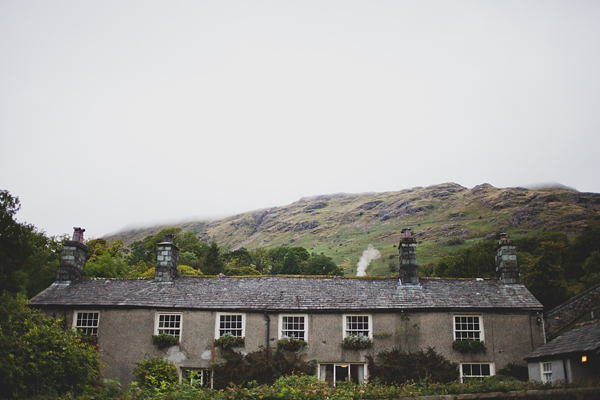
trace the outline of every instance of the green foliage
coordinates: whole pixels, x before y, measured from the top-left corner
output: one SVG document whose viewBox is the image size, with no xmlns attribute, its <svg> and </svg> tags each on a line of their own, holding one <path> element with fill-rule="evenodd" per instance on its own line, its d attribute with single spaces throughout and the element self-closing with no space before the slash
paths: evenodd
<svg viewBox="0 0 600 400">
<path fill-rule="evenodd" d="M 192 267 L 188 265 L 179 264 L 178 269 L 179 276 L 202 276 L 203 274 L 201 271 L 197 270 Z M 154 276 L 154 272 L 153 270 L 152 276 Z"/>
<path fill-rule="evenodd" d="M 349 335 L 344 338 L 341 346 L 345 349 L 359 349 L 370 348 L 373 346 L 373 342 L 368 336 L 361 334 L 356 335 Z"/>
<path fill-rule="evenodd" d="M 371 356 L 367 355 L 370 378 L 387 385 L 401 384 L 408 381 L 413 381 L 417 382 L 426 379 L 436 382 L 447 383 L 455 380 L 459 378 L 458 366 L 437 353 L 432 348 L 428 348 L 425 352 L 421 350 L 417 353 L 405 353 L 400 350 L 396 349 L 380 352 L 375 359 Z"/>
<path fill-rule="evenodd" d="M 38 231 L 33 225 L 17 223 L 15 216 L 20 208 L 20 202 L 18 197 L 12 196 L 7 190 L 0 190 L 0 294 L 5 291 L 13 294 L 25 293 L 29 298 L 43 290 L 53 282 L 56 269 L 59 263 L 62 245 L 58 239 L 48 237 L 43 233 Z"/>
<path fill-rule="evenodd" d="M 318 255 L 312 255 L 307 261 L 303 269 L 303 273 L 307 275 L 343 275 L 343 270 L 336 265 L 331 257 L 327 257 L 322 253 Z"/>
<path fill-rule="evenodd" d="M 460 353 L 465 354 L 469 353 L 476 354 L 482 353 L 486 350 L 484 342 L 478 340 L 466 339 L 464 340 L 455 340 L 452 345 L 453 350 L 457 351 Z"/>
<path fill-rule="evenodd" d="M 306 346 L 306 342 L 301 339 L 297 339 L 294 337 L 283 336 L 282 339 L 278 340 L 277 347 L 282 350 L 291 351 L 298 351 Z"/>
<path fill-rule="evenodd" d="M 223 349 L 226 349 L 234 347 L 243 347 L 245 344 L 245 338 L 235 336 L 230 333 L 226 333 L 214 341 L 214 345 Z"/>
<path fill-rule="evenodd" d="M 296 254 L 296 252 L 288 251 L 284 258 L 282 267 L 278 273 L 280 274 L 293 275 L 297 275 L 301 274 L 300 260 Z"/>
<path fill-rule="evenodd" d="M 225 275 L 232 276 L 242 276 L 257 275 L 261 275 L 261 272 L 260 272 L 253 268 L 249 266 L 235 267 L 227 266 L 224 271 Z"/>
<path fill-rule="evenodd" d="M 506 376 L 512 377 L 520 381 L 526 382 L 529 379 L 528 368 L 527 366 L 520 365 L 513 363 L 509 363 L 504 367 L 497 371 L 497 375 Z"/>
<path fill-rule="evenodd" d="M 600 251 L 593 251 L 590 255 L 585 261 L 583 265 L 583 271 L 585 272 L 584 283 L 587 288 L 594 286 L 600 283 Z"/>
<path fill-rule="evenodd" d="M 153 344 L 155 345 L 160 349 L 164 349 L 169 347 L 174 346 L 179 344 L 179 338 L 175 336 L 169 335 L 162 333 L 164 334 L 157 335 L 153 335 Z"/>
<path fill-rule="evenodd" d="M 522 277 L 522 281 L 536 298 L 543 304 L 546 310 L 551 309 L 568 299 L 566 282 L 564 276 L 564 272 L 560 264 L 565 250 L 565 245 L 561 242 L 542 242 L 540 247 L 536 253 L 539 254 L 528 264 L 521 264 Z"/>
<path fill-rule="evenodd" d="M 87 388 L 99 384 L 100 369 L 97 351 L 82 341 L 79 332 L 70 329 L 65 330 L 62 325 L 62 321 L 44 316 L 39 311 L 26 307 L 26 298 L 20 295 L 15 298 L 5 292 L 0 299 L 0 391 L 0 398 L 21 398 L 35 396 L 55 396 L 69 392 L 80 394 Z"/>
<path fill-rule="evenodd" d="M 178 373 L 177 368 L 174 363 L 157 358 L 149 358 L 135 364 L 137 365 L 133 372 L 136 378 L 142 387 L 149 388 L 165 388 L 178 382 Z"/>
<path fill-rule="evenodd" d="M 222 353 L 226 361 L 225 362 L 214 366 L 213 371 L 214 387 L 218 389 L 224 388 L 231 384 L 247 386 L 249 382 L 253 382 L 258 385 L 266 384 L 271 385 L 280 377 L 301 373 L 309 375 L 314 375 L 316 371 L 316 367 L 314 363 L 310 363 L 303 361 L 297 352 L 282 351 L 269 348 L 250 353 L 245 356 L 235 352 L 230 349 Z"/>
<path fill-rule="evenodd" d="M 437 264 L 434 269 L 435 276 L 444 277 L 460 278 L 477 277 L 493 277 L 495 274 L 495 242 L 486 240 L 474 243 L 468 247 L 461 250 L 456 254 L 443 257 Z"/>
<path fill-rule="evenodd" d="M 209 275 L 217 275 L 224 272 L 224 262 L 221 255 L 220 250 L 218 246 L 215 242 L 212 242 L 206 254 L 206 256 L 202 262 L 201 269 L 204 274 Z"/>
</svg>

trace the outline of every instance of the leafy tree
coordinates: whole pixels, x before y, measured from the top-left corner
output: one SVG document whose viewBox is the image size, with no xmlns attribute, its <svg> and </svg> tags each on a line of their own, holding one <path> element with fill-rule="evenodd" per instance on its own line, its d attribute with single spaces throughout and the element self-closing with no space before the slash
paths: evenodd
<svg viewBox="0 0 600 400">
<path fill-rule="evenodd" d="M 540 247 L 537 252 L 536 256 L 529 260 L 529 263 L 521 263 L 522 281 L 536 298 L 544 305 L 545 309 L 549 310 L 558 305 L 567 299 L 567 288 L 563 270 L 560 264 L 564 254 L 565 246 L 562 242 L 542 242 Z"/>
<path fill-rule="evenodd" d="M 129 276 L 133 268 L 128 265 L 126 261 L 125 252 L 122 241 L 118 240 L 109 245 L 105 239 L 93 239 L 86 242 L 88 253 L 88 258 L 85 269 L 85 275 L 93 277 L 98 277 L 117 278 Z"/>
<path fill-rule="evenodd" d="M 495 276 L 495 241 L 481 241 L 475 243 L 464 249 L 460 250 L 457 254 L 443 257 L 437 264 L 434 269 L 435 275 L 441 277 L 463 278 L 474 277 L 491 277 Z"/>
<path fill-rule="evenodd" d="M 53 282 L 56 269 L 59 264 L 62 245 L 58 239 L 48 237 L 43 233 L 38 231 L 33 225 L 18 223 L 14 218 L 20 207 L 19 197 L 12 196 L 7 190 L 0 190 L 0 293 L 6 291 L 14 294 L 20 292 L 26 293 L 30 297 L 40 292 Z"/>
<path fill-rule="evenodd" d="M 262 272 L 266 270 L 269 266 L 269 262 L 268 251 L 264 248 L 256 248 L 249 253 L 252 260 L 252 264 L 256 270 Z"/>
<path fill-rule="evenodd" d="M 296 275 L 301 274 L 300 262 L 295 252 L 289 251 L 284 258 L 283 264 L 281 270 L 280 268 L 279 274 Z"/>
<path fill-rule="evenodd" d="M 54 396 L 72 392 L 80 395 L 88 386 L 98 384 L 100 375 L 98 352 L 92 347 L 82 342 L 80 334 L 76 331 L 63 328 L 61 320 L 44 316 L 38 311 L 26 306 L 26 299 L 24 295 L 19 295 L 15 298 L 5 292 L 0 299 L 0 389 L 0 398 L 21 398 L 35 396 Z"/>
<path fill-rule="evenodd" d="M 593 251 L 590 255 L 585 261 L 583 265 L 583 269 L 585 273 L 584 279 L 583 281 L 587 289 L 600 283 L 600 251 Z"/>
<path fill-rule="evenodd" d="M 337 266 L 331 257 L 326 256 L 322 253 L 320 254 L 311 256 L 304 267 L 304 274 L 313 275 L 343 275 L 342 269 Z"/>
<path fill-rule="evenodd" d="M 207 254 L 202 263 L 201 269 L 204 274 L 209 275 L 217 275 L 223 273 L 224 267 L 224 263 L 218 246 L 216 242 L 212 242 L 209 247 Z"/>
</svg>

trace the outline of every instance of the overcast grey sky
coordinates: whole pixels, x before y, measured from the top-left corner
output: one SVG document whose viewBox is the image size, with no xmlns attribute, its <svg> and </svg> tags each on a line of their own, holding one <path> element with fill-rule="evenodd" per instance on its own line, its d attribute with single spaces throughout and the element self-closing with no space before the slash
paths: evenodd
<svg viewBox="0 0 600 400">
<path fill-rule="evenodd" d="M 498 187 L 521 186 L 539 182 L 559 182 L 582 191 L 600 192 L 600 1 L 376 1 L 55 1 L 1 0 L 0 5 L 0 189 L 7 189 L 22 200 L 18 221 L 31 223 L 51 235 L 71 232 L 74 226 L 86 227 L 86 237 L 99 237 L 127 226 L 217 216 L 288 204 L 304 196 L 344 192 L 383 192 L 452 181 L 470 187 L 486 182 Z"/>
</svg>

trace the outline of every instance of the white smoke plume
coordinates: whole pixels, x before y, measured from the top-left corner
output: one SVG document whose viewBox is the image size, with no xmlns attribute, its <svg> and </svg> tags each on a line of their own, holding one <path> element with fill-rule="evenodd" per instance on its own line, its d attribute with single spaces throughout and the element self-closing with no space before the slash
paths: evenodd
<svg viewBox="0 0 600 400">
<path fill-rule="evenodd" d="M 363 251 L 362 255 L 359 260 L 357 264 L 357 272 L 356 276 L 365 276 L 367 268 L 372 260 L 379 259 L 381 256 L 380 252 L 376 249 L 375 249 L 373 245 L 369 244 L 367 250 Z"/>
</svg>

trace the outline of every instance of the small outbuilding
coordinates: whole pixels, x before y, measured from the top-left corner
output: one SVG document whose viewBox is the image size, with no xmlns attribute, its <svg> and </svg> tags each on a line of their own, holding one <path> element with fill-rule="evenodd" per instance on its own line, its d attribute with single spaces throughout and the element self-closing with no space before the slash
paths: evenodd
<svg viewBox="0 0 600 400">
<path fill-rule="evenodd" d="M 550 383 L 558 381 L 600 381 L 600 323 L 580 326 L 563 334 L 532 352 L 525 359 L 528 363 L 529 380 L 540 381 Z"/>
</svg>

